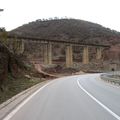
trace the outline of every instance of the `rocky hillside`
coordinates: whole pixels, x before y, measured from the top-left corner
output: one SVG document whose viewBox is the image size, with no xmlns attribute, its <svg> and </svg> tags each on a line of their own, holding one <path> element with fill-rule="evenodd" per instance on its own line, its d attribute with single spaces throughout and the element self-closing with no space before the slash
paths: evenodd
<svg viewBox="0 0 120 120">
<path fill-rule="evenodd" d="M 109 51 L 105 51 L 105 58 L 107 59 L 111 59 L 116 58 L 114 59 L 119 59 L 120 55 L 120 32 L 106 28 L 98 24 L 93 23 L 86 21 L 75 19 L 56 19 L 52 20 L 43 20 L 45 21 L 40 20 L 36 20 L 36 21 L 25 24 L 15 29 L 10 32 L 12 34 L 16 34 L 20 36 L 27 36 L 51 39 L 58 40 L 62 40 L 77 41 L 85 43 L 96 43 L 105 44 L 109 44 L 112 46 L 110 50 Z"/>
</svg>

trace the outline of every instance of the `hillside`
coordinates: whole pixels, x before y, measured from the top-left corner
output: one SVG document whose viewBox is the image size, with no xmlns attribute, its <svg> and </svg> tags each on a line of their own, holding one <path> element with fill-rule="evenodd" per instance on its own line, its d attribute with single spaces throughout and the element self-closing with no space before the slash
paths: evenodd
<svg viewBox="0 0 120 120">
<path fill-rule="evenodd" d="M 58 40 L 77 41 L 85 43 L 111 44 L 111 48 L 108 50 L 104 52 L 104 59 L 107 60 L 113 61 L 114 60 L 120 60 L 120 32 L 106 28 L 101 25 L 93 23 L 86 21 L 75 19 L 56 19 L 52 20 L 47 20 L 41 21 L 43 20 L 37 20 L 21 26 L 9 32 L 12 34 L 16 34 L 20 36 L 24 36 L 35 37 L 51 39 Z M 33 53 L 32 52 L 31 50 L 35 50 L 38 51 L 36 45 L 28 45 L 29 49 L 31 52 L 29 53 Z M 60 52 L 62 53 L 58 52 L 63 55 L 63 50 L 59 50 L 57 45 L 54 50 L 54 53 L 55 54 L 59 55 L 58 54 L 58 53 L 55 53 L 57 51 L 62 51 Z M 75 58 L 75 56 L 81 60 L 81 56 L 80 56 L 77 54 L 73 57 Z M 92 51 L 90 58 L 94 58 L 93 56 L 94 51 Z M 79 51 L 81 51 L 80 47 L 76 52 L 77 53 L 79 53 Z M 61 49 L 63 49 L 63 47 L 58 47 Z M 41 51 L 39 50 L 38 50 L 39 52 Z M 31 47 L 32 49 L 30 49 Z M 36 51 L 36 55 L 37 53 Z"/>
<path fill-rule="evenodd" d="M 120 37 L 120 33 L 116 31 L 112 30 L 111 30 L 108 28 L 106 28 L 98 24 L 93 23 L 81 20 L 73 19 L 57 19 L 55 20 L 47 20 L 45 21 L 37 20 L 33 22 L 31 22 L 15 29 L 10 32 L 18 35 L 36 37 L 60 40 L 77 40 L 81 42 L 95 42 L 110 43 L 108 42 L 112 43 L 114 42 L 110 40 L 113 39 L 115 43 L 119 42 L 120 44 L 120 39 L 118 40 Z M 116 41 L 114 40 L 117 39 Z"/>
</svg>

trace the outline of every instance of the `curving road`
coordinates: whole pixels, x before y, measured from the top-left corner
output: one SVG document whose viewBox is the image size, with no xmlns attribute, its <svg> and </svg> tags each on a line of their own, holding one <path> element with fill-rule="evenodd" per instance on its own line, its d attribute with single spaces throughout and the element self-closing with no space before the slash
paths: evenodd
<svg viewBox="0 0 120 120">
<path fill-rule="evenodd" d="M 4 120 L 120 120 L 120 87 L 107 83 L 101 80 L 100 79 L 99 74 L 86 74 L 88 75 L 83 75 L 75 76 L 60 78 L 56 80 L 53 81 L 37 91 L 31 96 L 28 98 L 9 114 Z"/>
</svg>

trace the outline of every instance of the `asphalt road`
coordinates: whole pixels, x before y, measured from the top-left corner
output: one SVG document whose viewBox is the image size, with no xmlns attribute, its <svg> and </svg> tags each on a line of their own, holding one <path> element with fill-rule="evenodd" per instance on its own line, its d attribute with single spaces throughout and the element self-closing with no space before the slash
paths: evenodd
<svg viewBox="0 0 120 120">
<path fill-rule="evenodd" d="M 35 93 L 22 103 L 7 116 L 4 120 L 120 120 L 120 87 L 107 83 L 99 79 L 99 74 L 87 74 L 89 75 L 74 76 L 70 77 L 66 77 L 55 80 L 37 91 Z"/>
</svg>

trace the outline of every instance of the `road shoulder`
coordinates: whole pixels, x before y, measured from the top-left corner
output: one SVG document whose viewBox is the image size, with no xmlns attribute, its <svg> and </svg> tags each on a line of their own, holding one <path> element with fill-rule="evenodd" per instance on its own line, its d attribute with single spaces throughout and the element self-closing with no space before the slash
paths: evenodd
<svg viewBox="0 0 120 120">
<path fill-rule="evenodd" d="M 4 102 L 0 105 L 0 120 L 1 120 L 7 115 L 14 109 L 23 101 L 32 94 L 43 86 L 47 83 L 51 81 L 52 80 L 47 80 L 31 87 L 20 93 L 14 96 L 10 99 Z"/>
</svg>

